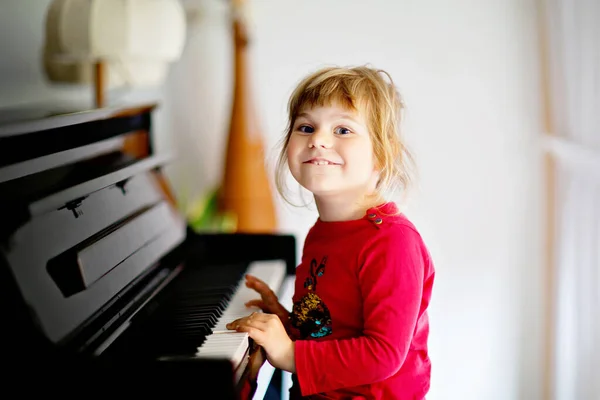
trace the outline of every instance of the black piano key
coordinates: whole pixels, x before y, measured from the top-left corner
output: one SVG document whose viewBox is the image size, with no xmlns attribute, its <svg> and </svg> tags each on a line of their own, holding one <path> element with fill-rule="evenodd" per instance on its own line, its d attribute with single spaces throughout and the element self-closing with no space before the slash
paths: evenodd
<svg viewBox="0 0 600 400">
<path fill-rule="evenodd" d="M 121 352 L 153 358 L 166 355 L 194 354 L 198 347 L 202 345 L 227 307 L 231 299 L 244 277 L 245 265 L 207 267 L 197 270 L 190 268 L 186 270 L 155 300 L 147 313 L 136 322 L 135 326 L 131 328 L 116 341 L 114 348 Z"/>
</svg>

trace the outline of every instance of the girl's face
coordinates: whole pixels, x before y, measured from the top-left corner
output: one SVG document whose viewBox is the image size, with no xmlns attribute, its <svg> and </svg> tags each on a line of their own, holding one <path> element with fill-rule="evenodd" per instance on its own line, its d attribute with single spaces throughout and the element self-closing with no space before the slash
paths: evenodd
<svg viewBox="0 0 600 400">
<path fill-rule="evenodd" d="M 352 111 L 335 104 L 328 106 L 320 106 L 301 110 L 294 123 L 287 150 L 288 161 L 291 173 L 298 182 L 317 197 L 323 198 L 327 196 L 345 194 L 355 196 L 372 192 L 376 186 L 378 175 L 375 165 L 372 142 L 365 117 L 361 112 Z"/>
</svg>

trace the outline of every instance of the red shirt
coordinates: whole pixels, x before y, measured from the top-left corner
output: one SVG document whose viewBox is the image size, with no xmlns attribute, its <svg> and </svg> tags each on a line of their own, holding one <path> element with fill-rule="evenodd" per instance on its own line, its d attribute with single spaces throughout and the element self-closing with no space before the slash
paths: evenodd
<svg viewBox="0 0 600 400">
<path fill-rule="evenodd" d="M 338 222 L 323 222 L 319 218 L 306 237 L 301 264 L 297 267 L 293 310 L 289 318 L 298 336 L 295 345 L 296 374 L 291 396 L 299 389 L 302 395 L 325 399 L 423 399 L 429 390 L 431 366 L 428 351 L 429 322 L 426 310 L 430 301 L 434 276 L 434 268 L 425 244 L 414 226 L 403 214 L 398 214 L 395 203 L 387 203 L 379 207 L 368 210 L 365 216 L 358 220 Z"/>
</svg>

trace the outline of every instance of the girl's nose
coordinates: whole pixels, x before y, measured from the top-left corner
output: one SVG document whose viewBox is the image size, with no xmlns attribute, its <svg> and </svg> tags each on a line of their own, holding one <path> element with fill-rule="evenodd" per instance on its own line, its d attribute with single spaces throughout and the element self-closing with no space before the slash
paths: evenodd
<svg viewBox="0 0 600 400">
<path fill-rule="evenodd" d="M 309 148 L 313 148 L 317 147 L 322 148 L 330 148 L 332 144 L 332 135 L 328 134 L 325 130 L 316 130 L 310 137 L 308 144 L 309 144 Z"/>
</svg>

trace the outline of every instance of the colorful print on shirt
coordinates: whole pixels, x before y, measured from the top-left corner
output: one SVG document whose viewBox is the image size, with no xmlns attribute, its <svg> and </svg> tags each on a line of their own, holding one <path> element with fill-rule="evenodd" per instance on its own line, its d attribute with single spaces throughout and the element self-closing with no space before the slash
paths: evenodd
<svg viewBox="0 0 600 400">
<path fill-rule="evenodd" d="M 303 339 L 309 336 L 314 338 L 318 338 L 330 335 L 332 332 L 332 323 L 330 313 L 326 305 L 316 292 L 318 278 L 324 276 L 327 259 L 326 255 L 317 267 L 317 260 L 313 258 L 311 262 L 310 271 L 310 276 L 305 279 L 304 286 L 309 292 L 294 304 L 291 319 L 292 325 L 298 329 Z"/>
</svg>

